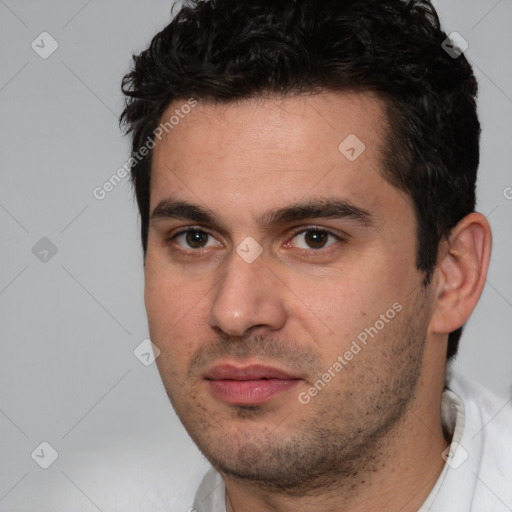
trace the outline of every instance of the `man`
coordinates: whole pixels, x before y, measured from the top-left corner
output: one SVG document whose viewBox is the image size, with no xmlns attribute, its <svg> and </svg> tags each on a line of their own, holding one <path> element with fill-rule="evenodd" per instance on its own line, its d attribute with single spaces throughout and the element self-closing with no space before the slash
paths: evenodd
<svg viewBox="0 0 512 512">
<path fill-rule="evenodd" d="M 429 1 L 326 0 L 251 1 L 211 0 L 184 6 L 172 21 L 134 61 L 134 68 L 122 81 L 127 103 L 121 119 L 132 136 L 132 176 L 141 216 L 141 231 L 145 262 L 145 299 L 151 339 L 161 352 L 157 364 L 169 398 L 189 434 L 213 466 L 199 487 L 193 509 L 200 512 L 341 511 L 512 511 L 512 409 L 472 383 L 449 376 L 448 363 L 456 353 L 463 326 L 476 306 L 484 285 L 491 251 L 491 232 L 486 217 L 474 211 L 480 130 L 475 103 L 477 87 L 470 65 L 455 45 L 442 45 L 447 38 Z"/>
</svg>

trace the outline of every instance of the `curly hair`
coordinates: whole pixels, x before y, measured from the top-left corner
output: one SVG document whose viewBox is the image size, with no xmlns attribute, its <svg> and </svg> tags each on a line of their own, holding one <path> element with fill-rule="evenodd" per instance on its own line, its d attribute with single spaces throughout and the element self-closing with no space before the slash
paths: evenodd
<svg viewBox="0 0 512 512">
<path fill-rule="evenodd" d="M 164 112 L 171 102 L 192 97 L 196 100 L 223 102 L 269 94 L 295 94 L 328 91 L 367 91 L 377 94 L 385 104 L 387 119 L 381 152 L 383 177 L 411 198 L 417 220 L 417 269 L 424 273 L 423 286 L 428 285 L 437 262 L 439 243 L 461 219 L 475 209 L 475 187 L 479 156 L 480 126 L 476 110 L 477 84 L 470 65 L 463 54 L 455 58 L 441 48 L 447 34 L 442 30 L 435 8 L 426 0 L 265 0 L 193 0 L 180 9 L 170 23 L 153 38 L 148 48 L 134 57 L 132 70 L 123 77 L 122 90 L 126 97 L 119 124 L 132 136 L 132 156 L 146 140 L 151 140 Z M 141 233 L 144 256 L 147 250 L 151 169 L 151 150 L 147 156 L 133 163 L 130 173 L 141 217 Z M 456 354 L 463 327 L 449 334 L 447 359 Z"/>
</svg>

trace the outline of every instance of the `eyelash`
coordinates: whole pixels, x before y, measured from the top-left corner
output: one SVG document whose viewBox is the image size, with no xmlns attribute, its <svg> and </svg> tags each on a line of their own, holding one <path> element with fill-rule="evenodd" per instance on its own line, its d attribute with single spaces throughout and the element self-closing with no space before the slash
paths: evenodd
<svg viewBox="0 0 512 512">
<path fill-rule="evenodd" d="M 292 240 L 298 235 L 303 233 L 312 232 L 324 233 L 335 238 L 337 242 L 347 242 L 350 237 L 348 235 L 342 236 L 324 228 L 314 226 L 310 226 L 296 231 L 291 235 L 290 240 Z M 166 243 L 174 242 L 175 239 L 181 235 L 193 232 L 197 232 L 205 234 L 209 237 L 215 238 L 212 234 L 200 227 L 196 227 L 192 226 L 181 230 L 166 239 Z M 300 249 L 300 250 L 312 253 L 321 253 L 325 254 L 335 243 L 333 243 L 324 248 L 314 249 L 313 248 L 307 249 Z M 189 253 L 200 253 L 209 248 L 190 249 L 186 249 L 176 244 L 179 251 L 185 251 Z"/>
</svg>

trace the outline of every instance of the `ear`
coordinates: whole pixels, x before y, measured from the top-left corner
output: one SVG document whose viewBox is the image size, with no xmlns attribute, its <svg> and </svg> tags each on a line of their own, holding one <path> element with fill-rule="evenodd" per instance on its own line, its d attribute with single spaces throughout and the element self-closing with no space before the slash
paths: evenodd
<svg viewBox="0 0 512 512">
<path fill-rule="evenodd" d="M 485 283 L 489 265 L 492 242 L 492 236 L 490 226 L 485 216 L 479 213 L 471 213 L 462 219 L 451 231 L 448 237 L 440 246 L 437 268 L 436 290 L 434 310 L 430 323 L 430 331 L 437 334 L 448 334 L 462 326 L 468 319 L 472 313 L 481 295 Z"/>
</svg>

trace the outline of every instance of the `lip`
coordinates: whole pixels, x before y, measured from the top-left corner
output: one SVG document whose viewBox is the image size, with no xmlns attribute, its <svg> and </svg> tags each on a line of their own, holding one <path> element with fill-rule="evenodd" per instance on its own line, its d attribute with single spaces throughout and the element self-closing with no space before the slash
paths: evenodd
<svg viewBox="0 0 512 512">
<path fill-rule="evenodd" d="M 209 380 L 234 380 L 241 381 L 267 379 L 285 379 L 287 380 L 300 378 L 290 374 L 283 370 L 274 367 L 258 364 L 252 364 L 244 366 L 237 366 L 229 364 L 219 364 L 210 369 L 205 375 L 205 378 Z"/>
<path fill-rule="evenodd" d="M 229 364 L 219 364 L 207 371 L 204 377 L 213 395 L 226 403 L 234 405 L 258 405 L 269 401 L 274 397 L 296 386 L 302 379 L 278 368 L 259 364 L 254 364 L 243 366 L 237 366 Z"/>
</svg>

